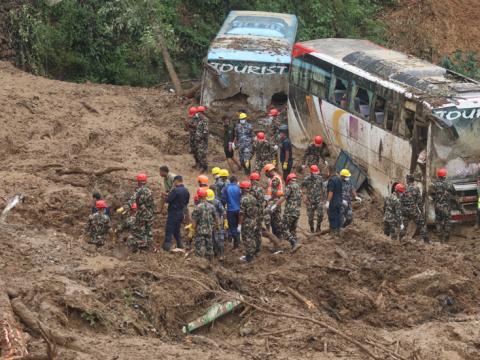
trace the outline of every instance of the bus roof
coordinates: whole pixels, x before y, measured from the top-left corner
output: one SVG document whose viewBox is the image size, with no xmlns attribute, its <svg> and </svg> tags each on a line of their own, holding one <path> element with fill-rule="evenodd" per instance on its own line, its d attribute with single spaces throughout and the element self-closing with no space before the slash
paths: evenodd
<svg viewBox="0 0 480 360">
<path fill-rule="evenodd" d="M 478 93 L 480 89 L 480 83 L 415 57 L 396 51 L 385 48 L 367 40 L 326 38 L 303 42 L 295 45 L 294 56 L 298 56 L 302 53 L 309 53 L 313 56 L 328 61 L 325 57 L 349 64 L 374 76 L 394 83 L 401 86 L 407 91 L 419 96 L 438 98 L 449 98 L 458 94 L 471 92 Z"/>
<path fill-rule="evenodd" d="M 297 25 L 297 19 L 295 15 L 278 13 L 254 11 L 231 11 L 227 17 L 219 32 L 211 45 L 207 56 L 208 60 L 228 60 L 262 62 L 271 63 L 290 63 L 291 55 L 291 49 L 295 40 Z"/>
</svg>

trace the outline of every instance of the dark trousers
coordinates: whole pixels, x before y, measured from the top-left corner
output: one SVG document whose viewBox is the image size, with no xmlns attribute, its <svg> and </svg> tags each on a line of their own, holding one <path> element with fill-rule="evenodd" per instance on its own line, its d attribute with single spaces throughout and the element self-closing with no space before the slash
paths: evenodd
<svg viewBox="0 0 480 360">
<path fill-rule="evenodd" d="M 340 204 L 330 204 L 328 210 L 328 217 L 330 228 L 333 231 L 339 230 L 341 226 L 341 209 L 342 205 Z"/>
<path fill-rule="evenodd" d="M 293 160 L 289 160 L 287 164 L 288 165 L 287 169 L 284 169 L 283 172 L 283 178 L 285 182 L 287 177 L 290 174 L 293 166 Z M 283 170 L 283 163 L 280 164 L 280 165 Z"/>
<path fill-rule="evenodd" d="M 228 224 L 229 230 L 228 228 L 229 235 L 233 238 L 234 242 L 234 246 L 238 246 L 240 242 L 240 236 L 237 229 L 238 225 L 239 217 L 239 211 L 227 211 L 227 218 Z"/>
<path fill-rule="evenodd" d="M 176 241 L 177 248 L 183 248 L 183 244 L 182 242 L 180 230 L 181 230 L 181 225 L 184 219 L 184 211 L 176 211 L 174 212 L 168 212 L 165 230 L 165 238 L 163 246 L 164 250 L 170 250 L 172 239 L 172 235 Z"/>
</svg>

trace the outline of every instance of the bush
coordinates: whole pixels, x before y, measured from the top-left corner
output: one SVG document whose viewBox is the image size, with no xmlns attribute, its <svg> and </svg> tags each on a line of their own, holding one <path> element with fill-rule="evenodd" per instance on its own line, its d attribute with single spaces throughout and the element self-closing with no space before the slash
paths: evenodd
<svg viewBox="0 0 480 360">
<path fill-rule="evenodd" d="M 463 74 L 474 79 L 480 80 L 480 66 L 477 53 L 471 52 L 463 52 L 460 50 L 456 50 L 452 57 L 444 57 L 441 62 L 441 66 L 453 71 Z"/>
</svg>

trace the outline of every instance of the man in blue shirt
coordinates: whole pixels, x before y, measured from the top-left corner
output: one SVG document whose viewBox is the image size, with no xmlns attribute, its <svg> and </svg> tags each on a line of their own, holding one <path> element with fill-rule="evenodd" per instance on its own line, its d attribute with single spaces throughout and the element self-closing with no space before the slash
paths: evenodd
<svg viewBox="0 0 480 360">
<path fill-rule="evenodd" d="M 182 176 L 178 175 L 173 178 L 173 189 L 169 192 L 165 201 L 168 205 L 166 226 L 165 229 L 165 237 L 163 247 L 164 251 L 170 251 L 171 246 L 172 236 L 175 237 L 177 248 L 183 248 L 180 231 L 182 223 L 184 219 L 185 208 L 188 206 L 190 195 L 184 185 Z"/>
<path fill-rule="evenodd" d="M 222 192 L 221 200 L 224 206 L 226 205 L 227 209 L 228 232 L 230 237 L 233 238 L 233 242 L 234 248 L 238 248 L 240 244 L 240 235 L 238 231 L 238 227 L 240 207 L 240 199 L 241 193 L 236 176 L 230 176 L 230 183 L 225 186 Z"/>
<path fill-rule="evenodd" d="M 340 230 L 341 224 L 341 211 L 343 198 L 342 193 L 342 181 L 337 173 L 334 165 L 329 165 L 328 168 L 327 200 L 325 206 L 327 208 L 328 218 L 330 226 L 330 231 L 333 236 L 338 236 Z"/>
<path fill-rule="evenodd" d="M 283 178 L 285 182 L 287 177 L 289 175 L 293 166 L 293 158 L 292 145 L 288 136 L 288 129 L 282 126 L 280 130 L 280 165 L 283 170 Z"/>
</svg>

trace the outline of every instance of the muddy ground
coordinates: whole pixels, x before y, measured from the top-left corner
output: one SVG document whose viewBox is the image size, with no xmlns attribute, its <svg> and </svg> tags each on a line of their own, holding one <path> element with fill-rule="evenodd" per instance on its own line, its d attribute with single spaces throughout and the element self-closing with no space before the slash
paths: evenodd
<svg viewBox="0 0 480 360">
<path fill-rule="evenodd" d="M 91 191 L 99 190 L 113 207 L 119 206 L 134 188 L 133 178 L 138 171 L 146 171 L 157 200 L 161 188 L 158 165 L 169 164 L 174 172 L 183 174 L 191 190 L 196 175 L 190 168 L 192 162 L 187 150 L 187 136 L 181 125 L 188 102 L 160 90 L 98 85 L 78 85 L 38 78 L 20 71 L 7 63 L 0 63 L 0 197 L 5 201 L 16 193 L 25 194 L 25 201 L 12 211 L 0 228 L 0 279 L 5 285 L 0 291 L 21 302 L 45 325 L 75 340 L 58 348 L 58 359 L 279 359 L 363 359 L 472 360 L 480 358 L 480 282 L 480 251 L 478 233 L 471 227 L 458 228 L 450 243 L 427 245 L 411 239 L 395 243 L 381 234 L 381 200 L 373 196 L 356 207 L 354 225 L 335 240 L 328 235 L 308 236 L 303 213 L 300 238 L 304 246 L 296 253 L 272 254 L 267 239 L 260 257 L 251 265 L 239 264 L 238 257 L 243 254 L 227 245 L 227 259 L 223 265 L 215 262 L 211 266 L 201 260 L 174 253 L 155 252 L 130 254 L 120 238 L 99 249 L 87 244 L 82 234 L 89 212 Z M 181 327 L 201 314 L 213 303 L 240 296 L 252 306 L 243 307 L 189 336 L 182 334 Z M 30 353 L 45 359 L 45 343 L 39 334 L 17 318 L 21 330 L 26 334 Z M 209 163 L 223 165 L 220 144 L 213 138 Z M 161 247 L 164 216 L 158 215 L 155 225 L 155 248 Z M 292 296 L 291 288 L 311 302 L 310 307 Z M 112 167 L 127 168 L 98 176 L 94 173 Z"/>
</svg>

